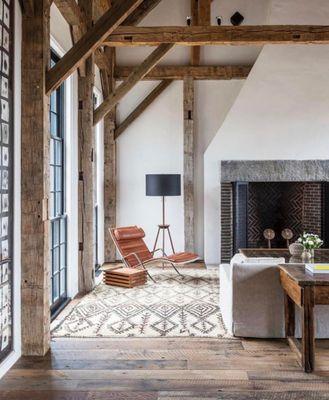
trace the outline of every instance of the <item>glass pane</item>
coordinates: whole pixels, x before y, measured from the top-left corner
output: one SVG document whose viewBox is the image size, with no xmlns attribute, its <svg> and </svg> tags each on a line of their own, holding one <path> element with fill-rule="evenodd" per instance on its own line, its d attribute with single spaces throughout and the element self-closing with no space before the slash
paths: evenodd
<svg viewBox="0 0 329 400">
<path fill-rule="evenodd" d="M 59 244 L 59 221 L 57 220 L 52 222 L 53 226 L 53 247 L 58 246 Z"/>
<path fill-rule="evenodd" d="M 56 195 L 56 211 L 55 215 L 58 216 L 62 214 L 62 192 L 57 192 Z"/>
<path fill-rule="evenodd" d="M 59 295 L 59 274 L 58 274 L 53 277 L 53 301 L 56 301 L 58 299 Z"/>
<path fill-rule="evenodd" d="M 54 139 L 50 139 L 50 164 L 54 164 L 55 157 L 54 154 L 55 154 L 54 151 Z"/>
<path fill-rule="evenodd" d="M 61 166 L 62 162 L 62 142 L 57 140 L 55 141 L 56 151 L 56 157 L 55 161 L 56 165 L 57 165 Z"/>
<path fill-rule="evenodd" d="M 56 136 L 57 136 L 58 132 L 57 133 L 58 127 L 58 119 L 57 115 L 52 112 L 50 114 L 50 131 L 51 135 Z"/>
<path fill-rule="evenodd" d="M 52 166 L 50 166 L 50 191 L 54 191 L 55 189 L 55 168 Z"/>
<path fill-rule="evenodd" d="M 50 211 L 50 216 L 53 217 L 54 217 L 55 211 L 54 197 L 54 193 L 50 193 L 50 205 L 49 203 Z"/>
<path fill-rule="evenodd" d="M 50 99 L 50 109 L 51 111 L 56 113 L 57 111 L 57 91 L 53 91 L 51 94 Z"/>
<path fill-rule="evenodd" d="M 66 290 L 66 271 L 64 268 L 62 271 L 61 269 L 60 276 L 60 295 L 61 295 L 65 294 Z"/>
<path fill-rule="evenodd" d="M 53 265 L 53 274 L 57 274 L 55 273 L 59 271 L 59 247 L 55 247 L 53 250 L 53 255 L 52 259 Z"/>
<path fill-rule="evenodd" d="M 66 240 L 66 220 L 64 217 L 60 222 L 61 226 L 60 231 L 60 239 L 61 243 L 64 243 Z"/>
<path fill-rule="evenodd" d="M 60 268 L 62 269 L 66 267 L 66 245 L 64 244 L 63 243 L 60 247 Z"/>
<path fill-rule="evenodd" d="M 57 191 L 61 191 L 62 189 L 62 168 L 60 167 L 56 167 L 55 185 L 55 190 Z"/>
</svg>

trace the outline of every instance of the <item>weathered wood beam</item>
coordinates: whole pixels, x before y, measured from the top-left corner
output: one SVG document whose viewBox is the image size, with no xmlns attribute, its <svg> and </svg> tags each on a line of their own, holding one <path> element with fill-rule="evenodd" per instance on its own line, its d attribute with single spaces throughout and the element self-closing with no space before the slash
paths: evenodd
<svg viewBox="0 0 329 400">
<path fill-rule="evenodd" d="M 192 26 L 198 26 L 199 24 L 199 0 L 191 0 L 191 8 Z M 201 51 L 200 46 L 193 46 L 190 51 L 191 51 L 190 58 L 190 64 L 193 65 L 199 65 L 200 63 L 200 55 Z"/>
<path fill-rule="evenodd" d="M 94 7 L 93 14 L 94 21 L 96 21 L 105 13 L 106 13 L 112 4 L 111 5 L 111 0 L 94 0 L 93 7 Z"/>
<path fill-rule="evenodd" d="M 184 126 L 184 180 L 183 178 L 184 186 L 184 227 L 185 251 L 194 252 L 194 131 L 195 127 L 194 122 L 194 113 L 195 109 L 194 104 L 194 81 L 192 77 L 189 76 L 184 78 L 183 89 L 183 104 Z"/>
<path fill-rule="evenodd" d="M 172 82 L 172 80 L 164 80 L 153 89 L 146 97 L 129 115 L 115 130 L 115 140 L 142 114 L 153 102 Z"/>
<path fill-rule="evenodd" d="M 84 60 L 90 56 L 93 52 L 105 39 L 117 27 L 132 13 L 143 0 L 126 0 L 115 5 L 104 14 L 81 38 L 62 58 L 56 65 L 47 72 L 46 88 L 48 94 L 59 86 Z"/>
<path fill-rule="evenodd" d="M 134 12 L 124 21 L 122 25 L 136 25 L 152 11 L 161 1 L 162 0 L 144 0 L 142 4 L 140 4 Z M 115 1 L 119 1 L 121 0 L 117 0 Z"/>
<path fill-rule="evenodd" d="M 94 198 L 93 152 L 95 143 L 93 125 L 93 98 L 94 76 L 94 62 L 92 54 L 86 59 L 85 66 L 85 76 L 78 76 L 78 100 L 79 104 L 78 113 L 78 158 L 79 176 L 78 199 L 78 210 L 79 248 L 79 268 L 78 273 L 79 293 L 86 293 L 92 290 L 94 286 L 94 207 L 95 203 Z M 87 28 L 92 27 L 93 5 L 91 0 L 79 0 L 79 5 L 85 13 L 87 20 Z"/>
<path fill-rule="evenodd" d="M 106 98 L 103 102 L 94 112 L 94 125 L 98 123 L 107 113 L 111 111 L 114 106 L 128 93 L 130 89 L 136 85 L 164 56 L 168 53 L 173 46 L 173 44 L 169 44 L 163 43 L 158 47 L 144 60 L 140 66 L 136 67 L 123 83 L 122 82 L 118 88 L 114 90 L 112 94 Z"/>
<path fill-rule="evenodd" d="M 22 314 L 22 351 L 24 355 L 35 355 L 42 356 L 48 351 L 50 342 L 50 307 L 49 300 L 50 278 L 50 225 L 48 213 L 49 189 L 50 185 L 49 178 L 50 173 L 49 158 L 49 98 L 46 94 L 45 81 L 45 72 L 50 60 L 50 36 L 49 32 L 50 10 L 50 4 L 48 0 L 37 0 L 34 5 L 33 15 L 24 15 L 22 21 L 22 55 L 21 60 L 22 92 L 22 113 L 21 117 L 22 129 L 21 145 L 22 149 L 21 204 L 22 212 L 21 231 L 22 238 L 21 245 L 21 260 L 22 274 L 21 278 Z"/>
<path fill-rule="evenodd" d="M 34 0 L 20 0 L 21 5 L 22 7 L 22 11 L 23 15 L 27 16 L 28 17 L 32 17 L 34 14 Z"/>
<path fill-rule="evenodd" d="M 116 260 L 116 251 L 114 243 L 110 236 L 109 228 L 116 226 L 116 159 L 115 127 L 116 125 L 116 106 L 104 117 L 104 241 L 105 245 L 104 250 L 104 256 L 105 262 L 112 262 Z M 101 70 L 101 75 L 104 98 L 108 97 L 115 90 L 114 70 L 116 54 L 114 48 L 105 48 L 105 52 L 110 65 L 107 70 Z"/>
<path fill-rule="evenodd" d="M 141 46 L 149 45 L 156 46 L 162 43 L 172 43 L 180 45 L 196 46 L 209 45 L 255 45 L 278 44 L 329 44 L 329 26 L 303 25 L 279 25 L 273 26 L 270 25 L 266 26 L 194 26 L 186 27 L 178 26 L 156 27 L 131 27 L 120 26 L 109 36 L 105 39 L 104 44 L 111 46 Z"/>
<path fill-rule="evenodd" d="M 146 75 L 141 79 L 146 80 L 181 80 L 187 76 L 191 76 L 196 80 L 221 80 L 244 79 L 248 76 L 252 68 L 251 65 L 231 65 L 227 66 L 156 66 Z M 130 75 L 135 67 L 133 66 L 116 66 L 114 75 L 116 80 L 124 80 Z"/>
</svg>

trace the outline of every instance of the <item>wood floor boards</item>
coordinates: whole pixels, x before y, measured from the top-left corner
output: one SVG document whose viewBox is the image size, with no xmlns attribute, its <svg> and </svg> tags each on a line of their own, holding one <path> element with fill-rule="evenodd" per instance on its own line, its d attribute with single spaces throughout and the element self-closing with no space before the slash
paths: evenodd
<svg viewBox="0 0 329 400">
<path fill-rule="evenodd" d="M 329 341 L 318 341 L 316 372 L 312 374 L 302 373 L 295 357 L 284 341 L 262 340 L 176 338 L 140 339 L 103 339 L 57 339 L 52 341 L 51 350 L 45 357 L 21 358 L 0 382 L 0 399 L 13 400 L 23 399 L 34 400 L 109 400 L 113 399 L 178 400 L 216 399 L 231 400 L 318 400 L 329 399 Z"/>
</svg>

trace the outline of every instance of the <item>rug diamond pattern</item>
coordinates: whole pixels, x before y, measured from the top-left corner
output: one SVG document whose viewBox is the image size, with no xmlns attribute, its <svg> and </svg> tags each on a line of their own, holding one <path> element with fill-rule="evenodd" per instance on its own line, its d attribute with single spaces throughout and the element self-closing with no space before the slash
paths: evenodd
<svg viewBox="0 0 329 400">
<path fill-rule="evenodd" d="M 219 279 L 217 270 L 195 269 L 181 269 L 182 276 L 177 275 L 175 271 L 158 269 L 152 269 L 150 272 L 156 281 L 155 283 L 149 279 L 146 285 L 131 289 L 108 286 L 100 284 L 89 294 L 82 298 L 80 302 L 64 318 L 55 320 L 55 327 L 52 332 L 53 337 L 185 337 L 227 337 L 218 303 L 219 299 Z"/>
</svg>

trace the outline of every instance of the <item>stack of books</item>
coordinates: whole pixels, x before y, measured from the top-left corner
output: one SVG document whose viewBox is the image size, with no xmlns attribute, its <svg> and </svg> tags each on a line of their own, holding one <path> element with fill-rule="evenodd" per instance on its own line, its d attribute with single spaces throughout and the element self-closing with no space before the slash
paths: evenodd
<svg viewBox="0 0 329 400">
<path fill-rule="evenodd" d="M 305 266 L 306 269 L 314 274 L 320 273 L 323 274 L 329 273 L 329 264 L 323 263 L 307 263 Z"/>
</svg>

